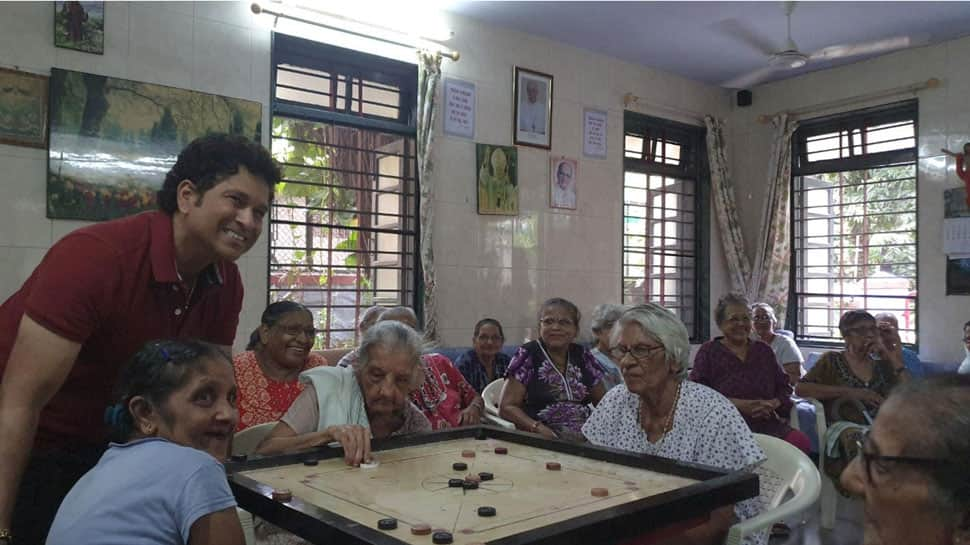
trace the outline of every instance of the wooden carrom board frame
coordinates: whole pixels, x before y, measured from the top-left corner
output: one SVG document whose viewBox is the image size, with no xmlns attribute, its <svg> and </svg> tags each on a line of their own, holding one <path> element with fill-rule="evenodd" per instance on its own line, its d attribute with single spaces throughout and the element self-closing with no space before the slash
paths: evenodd
<svg viewBox="0 0 970 545">
<path fill-rule="evenodd" d="M 530 434 L 487 426 L 480 426 L 374 441 L 371 447 L 377 458 L 386 460 L 382 467 L 407 460 L 413 464 L 416 457 L 387 451 L 409 447 L 427 456 L 435 456 L 433 473 L 448 473 L 451 462 L 475 462 L 475 458 L 463 459 L 459 448 L 443 458 L 444 451 L 430 453 L 437 444 L 462 440 L 483 446 L 475 450 L 486 453 L 496 441 L 509 446 L 509 459 L 513 458 L 518 444 L 530 453 L 530 459 L 521 461 L 522 465 L 534 464 L 537 482 L 546 477 L 543 460 L 563 460 L 562 476 L 581 458 L 591 464 L 612 465 L 615 469 L 603 474 L 603 484 L 611 488 L 610 500 L 624 495 L 614 494 L 616 482 L 607 482 L 610 478 L 621 479 L 633 472 L 659 474 L 696 481 L 692 484 L 651 495 L 631 491 L 623 502 L 608 501 L 597 507 L 586 486 L 597 479 L 586 474 L 574 501 L 584 503 L 584 512 L 564 520 L 559 509 L 547 516 L 560 519 L 543 521 L 544 514 L 531 518 L 535 525 L 512 534 L 490 539 L 454 531 L 454 545 L 483 541 L 495 545 L 522 545 L 607 544 L 657 531 L 670 526 L 703 519 L 714 509 L 756 496 L 759 492 L 758 477 L 752 473 L 727 471 L 700 465 L 583 444 L 549 440 Z M 410 536 L 407 516 L 347 498 L 347 502 L 367 511 L 367 516 L 352 518 L 339 508 L 331 510 L 301 499 L 301 484 L 294 486 L 292 502 L 279 502 L 270 498 L 274 487 L 267 483 L 274 469 L 299 464 L 297 469 L 327 486 L 326 471 L 334 474 L 337 460 L 342 464 L 342 449 L 323 447 L 298 453 L 227 463 L 229 482 L 240 507 L 313 543 L 396 545 L 431 544 L 431 536 Z M 388 533 L 376 528 L 376 521 L 385 517 L 399 518 L 399 529 Z M 497 507 L 500 515 L 516 515 L 503 510 L 502 500 L 498 494 L 489 504 L 484 498 L 475 501 Z M 362 472 L 357 478 L 364 478 L 368 471 L 343 465 L 339 471 Z M 302 466 L 307 457 L 317 459 L 320 466 Z M 422 490 L 415 489 L 414 495 L 426 494 L 428 487 L 422 480 Z M 442 488 L 443 500 L 458 492 Z M 346 500 L 329 492 L 335 502 L 339 503 Z M 548 453 L 536 459 L 535 448 Z M 496 470 L 496 483 L 501 484 L 502 473 Z M 309 488 L 311 480 L 298 481 Z M 554 471 L 547 478 L 561 478 Z M 524 522 L 518 520 L 511 523 L 523 526 Z"/>
</svg>

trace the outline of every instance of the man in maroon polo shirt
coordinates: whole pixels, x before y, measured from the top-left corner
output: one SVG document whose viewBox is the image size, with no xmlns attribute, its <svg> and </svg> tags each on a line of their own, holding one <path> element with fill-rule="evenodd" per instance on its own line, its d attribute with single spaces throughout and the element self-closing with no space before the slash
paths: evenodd
<svg viewBox="0 0 970 545">
<path fill-rule="evenodd" d="M 60 502 L 80 476 L 94 465 L 105 447 L 103 416 L 121 365 L 147 341 L 163 338 L 198 338 L 231 349 L 244 293 L 235 260 L 251 248 L 259 237 L 280 171 L 265 148 L 241 137 L 214 135 L 197 139 L 182 151 L 158 194 L 159 210 L 78 229 L 55 244 L 19 291 L 0 307 L 0 541 L 42 545 Z"/>
</svg>

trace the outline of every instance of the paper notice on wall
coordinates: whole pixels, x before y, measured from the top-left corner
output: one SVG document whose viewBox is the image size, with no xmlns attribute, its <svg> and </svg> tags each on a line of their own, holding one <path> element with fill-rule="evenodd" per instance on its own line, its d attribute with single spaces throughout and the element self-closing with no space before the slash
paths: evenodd
<svg viewBox="0 0 970 545">
<path fill-rule="evenodd" d="M 607 112 L 598 110 L 589 109 L 585 109 L 583 122 L 584 130 L 584 137 L 583 151 L 585 156 L 595 158 L 607 158 Z"/>
<path fill-rule="evenodd" d="M 459 80 L 449 78 L 444 80 L 444 132 L 450 135 L 470 138 L 474 138 L 475 128 L 476 93 L 475 84 Z"/>
<path fill-rule="evenodd" d="M 970 217 L 944 218 L 943 241 L 944 252 L 950 259 L 957 259 L 970 258 Z"/>
</svg>

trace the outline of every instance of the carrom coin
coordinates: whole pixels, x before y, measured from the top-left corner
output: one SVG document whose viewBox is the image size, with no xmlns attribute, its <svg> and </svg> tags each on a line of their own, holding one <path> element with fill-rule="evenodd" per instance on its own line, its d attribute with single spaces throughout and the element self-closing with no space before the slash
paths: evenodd
<svg viewBox="0 0 970 545">
<path fill-rule="evenodd" d="M 393 518 L 386 518 L 378 520 L 378 528 L 381 530 L 393 530 L 397 528 L 398 524 L 397 519 Z"/>
<path fill-rule="evenodd" d="M 607 488 L 597 487 L 591 488 L 591 495 L 595 497 L 605 497 L 609 496 L 609 492 Z"/>
<path fill-rule="evenodd" d="M 275 489 L 272 493 L 272 499 L 276 501 L 284 502 L 288 502 L 292 500 L 292 492 L 288 489 Z"/>
<path fill-rule="evenodd" d="M 429 535 L 432 529 L 430 525 L 425 523 L 419 523 L 411 526 L 411 533 L 414 535 Z"/>
<path fill-rule="evenodd" d="M 444 531 L 435 532 L 432 536 L 432 542 L 436 545 L 445 545 L 453 543 L 453 537 L 451 533 Z"/>
<path fill-rule="evenodd" d="M 495 453 L 500 455 L 504 455 L 508 454 L 508 449 L 505 447 L 495 447 L 494 451 Z"/>
<path fill-rule="evenodd" d="M 480 506 L 477 511 L 478 515 L 484 517 L 492 517 L 496 515 L 496 511 L 495 507 L 487 506 Z"/>
<path fill-rule="evenodd" d="M 493 473 L 489 472 L 480 472 L 478 475 L 481 481 L 490 481 L 494 479 L 494 477 Z"/>
<path fill-rule="evenodd" d="M 453 470 L 456 471 L 464 471 L 468 469 L 468 465 L 466 463 L 462 462 L 457 462 L 452 465 Z"/>
<path fill-rule="evenodd" d="M 547 462 L 546 465 L 546 469 L 549 470 L 556 471 L 561 470 L 561 464 L 558 462 Z"/>
<path fill-rule="evenodd" d="M 467 458 L 473 458 L 476 456 L 476 452 L 473 450 L 463 450 L 461 454 L 462 457 Z"/>
</svg>

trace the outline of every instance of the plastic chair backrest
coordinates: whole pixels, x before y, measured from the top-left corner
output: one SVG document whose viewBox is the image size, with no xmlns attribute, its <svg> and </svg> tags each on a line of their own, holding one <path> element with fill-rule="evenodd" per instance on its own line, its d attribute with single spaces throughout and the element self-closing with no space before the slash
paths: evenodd
<svg viewBox="0 0 970 545">
<path fill-rule="evenodd" d="M 738 544 L 747 536 L 770 528 L 774 523 L 810 508 L 818 499 L 821 488 L 821 479 L 818 471 L 812 461 L 798 448 L 778 438 L 761 434 L 753 434 L 766 456 L 765 462 L 755 470 L 759 477 L 763 510 L 757 516 L 737 523 L 730 528 L 724 543 L 732 545 Z M 785 500 L 788 491 L 792 491 L 792 496 Z"/>
<path fill-rule="evenodd" d="M 494 415 L 498 415 L 499 403 L 501 398 L 502 388 L 504 387 L 505 379 L 496 379 L 486 386 L 482 393 L 482 397 L 485 404 L 486 411 Z"/>
<path fill-rule="evenodd" d="M 274 421 L 261 424 L 247 428 L 235 434 L 233 438 L 232 451 L 232 455 L 251 455 L 256 448 L 266 435 L 278 424 Z"/>
</svg>

